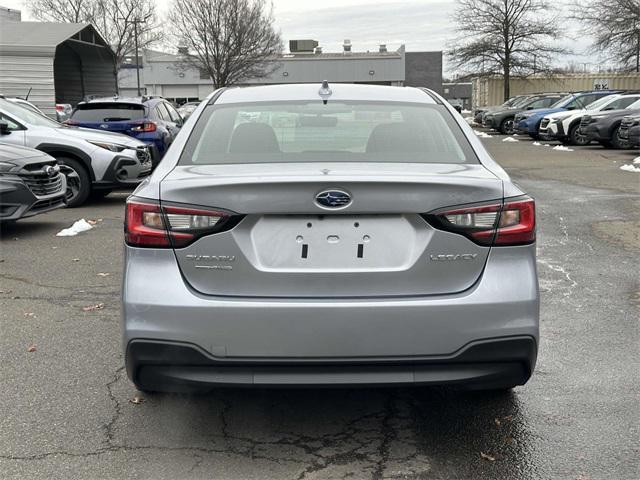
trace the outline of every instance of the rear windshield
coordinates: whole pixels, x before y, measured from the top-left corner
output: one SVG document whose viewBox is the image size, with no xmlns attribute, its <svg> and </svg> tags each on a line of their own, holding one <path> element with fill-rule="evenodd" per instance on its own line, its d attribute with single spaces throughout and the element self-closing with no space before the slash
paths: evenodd
<svg viewBox="0 0 640 480">
<path fill-rule="evenodd" d="M 111 103 L 89 103 L 91 104 L 79 105 L 70 117 L 76 121 L 95 122 L 123 121 L 130 120 L 139 120 L 145 118 L 145 110 L 143 105 L 135 104 Z"/>
<path fill-rule="evenodd" d="M 321 101 L 311 102 L 287 102 L 220 105 L 208 107 L 198 121 L 181 156 L 180 164 L 220 164 L 341 161 L 350 162 L 464 163 L 478 163 L 477 159 L 461 130 L 449 112 L 441 105 L 407 104 L 403 103 L 329 102 L 325 105 Z"/>
</svg>

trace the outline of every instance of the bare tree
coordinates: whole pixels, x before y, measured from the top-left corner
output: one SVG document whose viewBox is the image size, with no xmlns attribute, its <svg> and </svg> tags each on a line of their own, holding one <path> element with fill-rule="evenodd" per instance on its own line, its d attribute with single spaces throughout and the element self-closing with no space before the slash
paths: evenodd
<svg viewBox="0 0 640 480">
<path fill-rule="evenodd" d="M 555 20 L 546 14 L 551 8 L 545 0 L 457 0 L 458 6 L 454 17 L 458 37 L 448 54 L 456 67 L 483 74 L 501 74 L 504 79 L 504 93 L 505 101 L 510 95 L 510 77 L 549 71 L 551 62 L 555 55 L 567 52 L 564 48 L 548 43 L 560 37 L 560 30 Z"/>
<path fill-rule="evenodd" d="M 49 21 L 83 23 L 92 23 L 103 37 L 112 47 L 116 55 L 117 65 L 121 65 L 125 57 L 133 53 L 135 40 L 134 33 L 137 28 L 139 48 L 143 49 L 148 48 L 160 40 L 162 35 L 153 0 L 30 0 L 27 6 L 34 17 L 43 21 Z M 137 27 L 133 23 L 137 20 Z"/>
<path fill-rule="evenodd" d="M 277 68 L 276 56 L 282 51 L 283 46 L 280 34 L 273 27 L 273 7 L 267 5 L 265 0 L 176 0 L 169 15 L 170 28 L 175 34 L 174 43 L 182 51 L 185 68 L 198 68 L 210 77 L 215 88 L 234 84 L 250 78 L 260 78 L 268 75 Z"/>
<path fill-rule="evenodd" d="M 98 3 L 94 0 L 30 0 L 28 3 L 29 12 L 37 19 L 43 21 L 81 23 L 88 22 L 95 17 Z"/>
<path fill-rule="evenodd" d="M 573 15 L 583 26 L 583 32 L 594 37 L 593 50 L 605 54 L 608 60 L 613 60 L 624 68 L 640 72 L 640 0 L 611 0 L 604 2 L 593 0 L 586 1 L 581 0 L 576 2 L 573 8 Z"/>
<path fill-rule="evenodd" d="M 133 54 L 135 50 L 135 34 L 137 28 L 138 45 L 141 50 L 147 49 L 160 41 L 163 37 L 158 17 L 156 13 L 154 0 L 94 0 L 98 4 L 97 13 L 92 22 L 104 36 L 115 52 L 118 65 L 122 64 L 126 56 Z"/>
</svg>

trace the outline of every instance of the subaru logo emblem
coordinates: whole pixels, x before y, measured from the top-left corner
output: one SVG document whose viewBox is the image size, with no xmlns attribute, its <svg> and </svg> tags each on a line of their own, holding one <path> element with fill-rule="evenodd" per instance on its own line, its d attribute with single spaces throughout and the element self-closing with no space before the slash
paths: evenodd
<svg viewBox="0 0 640 480">
<path fill-rule="evenodd" d="M 48 165 L 44 167 L 43 171 L 48 177 L 52 177 L 58 173 L 60 167 Z"/>
<path fill-rule="evenodd" d="M 109 128 L 108 127 L 108 125 L 106 124 L 102 124 L 101 123 L 100 128 L 105 129 Z"/>
<path fill-rule="evenodd" d="M 346 208 L 352 201 L 350 194 L 341 190 L 324 190 L 316 195 L 315 200 L 318 206 L 327 209 L 339 209 Z"/>
</svg>

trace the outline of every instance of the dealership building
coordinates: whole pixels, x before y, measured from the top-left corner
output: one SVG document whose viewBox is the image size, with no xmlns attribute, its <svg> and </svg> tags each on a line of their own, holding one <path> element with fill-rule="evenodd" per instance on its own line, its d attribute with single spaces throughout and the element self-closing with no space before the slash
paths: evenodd
<svg viewBox="0 0 640 480">
<path fill-rule="evenodd" d="M 385 45 L 380 45 L 376 51 L 354 52 L 350 40 L 345 40 L 341 52 L 332 53 L 323 51 L 315 40 L 291 40 L 289 44 L 289 53 L 282 54 L 276 60 L 276 69 L 265 78 L 247 79 L 241 86 L 295 83 L 317 83 L 324 80 L 334 83 L 355 83 L 383 85 L 428 87 L 443 94 L 442 73 L 442 52 L 406 52 L 404 44 L 394 51 L 389 51 Z M 145 50 L 137 62 L 135 57 L 127 58 L 119 73 L 119 90 L 121 96 L 137 95 L 136 63 L 140 65 L 139 70 L 141 93 L 149 95 L 160 95 L 177 103 L 204 99 L 213 89 L 211 81 L 206 73 L 195 68 L 187 67 L 181 55 Z"/>
</svg>

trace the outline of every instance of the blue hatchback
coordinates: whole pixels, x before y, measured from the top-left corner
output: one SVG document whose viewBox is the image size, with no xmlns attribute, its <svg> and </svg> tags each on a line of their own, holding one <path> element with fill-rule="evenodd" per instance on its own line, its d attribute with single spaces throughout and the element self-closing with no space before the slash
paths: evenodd
<svg viewBox="0 0 640 480">
<path fill-rule="evenodd" d="M 167 101 L 160 97 L 146 97 L 129 98 L 111 97 L 94 99 L 78 103 L 70 117 L 65 123 L 77 126 L 126 134 L 135 138 L 151 146 L 155 165 L 162 158 L 183 124 L 183 119 L 174 107 Z"/>
<path fill-rule="evenodd" d="M 524 111 L 516 115 L 514 121 L 516 133 L 523 134 L 528 134 L 535 139 L 539 138 L 539 129 L 542 119 L 547 115 L 561 111 L 570 110 L 578 110 L 583 109 L 593 102 L 604 96 L 610 95 L 614 93 L 619 93 L 619 91 L 605 90 L 580 92 L 569 94 L 560 100 L 549 108 L 537 109 Z"/>
</svg>

